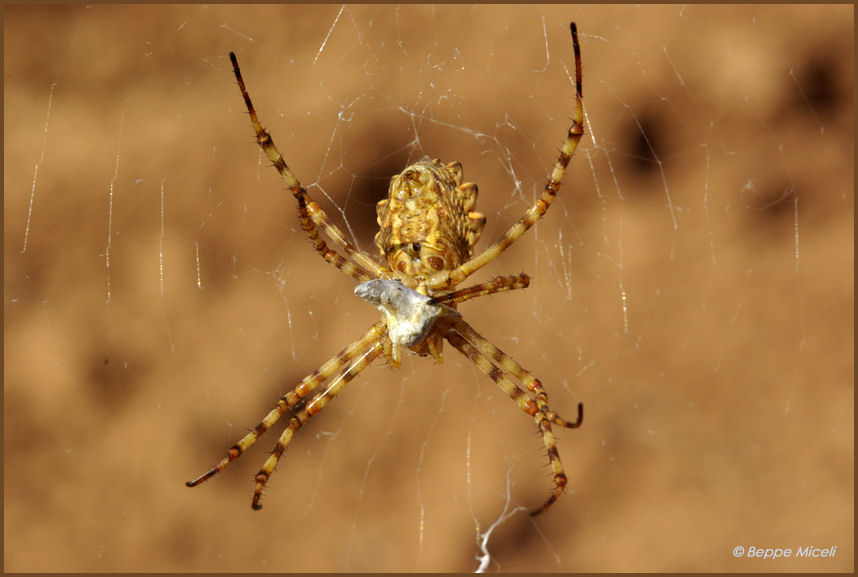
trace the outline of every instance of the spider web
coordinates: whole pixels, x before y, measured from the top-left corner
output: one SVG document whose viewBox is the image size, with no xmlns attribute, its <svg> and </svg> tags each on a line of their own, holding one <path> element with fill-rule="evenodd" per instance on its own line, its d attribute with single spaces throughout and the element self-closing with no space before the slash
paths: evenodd
<svg viewBox="0 0 858 577">
<path fill-rule="evenodd" d="M 853 13 L 849 7 L 567 6 L 94 6 L 9 7 L 5 12 L 5 569 L 12 571 L 850 571 L 854 569 L 853 216 Z M 257 148 L 226 55 L 235 50 L 260 117 L 297 176 L 354 243 L 374 256 L 375 206 L 392 175 L 424 155 L 462 162 L 488 221 L 480 246 L 497 238 L 540 194 L 572 115 L 574 76 L 568 21 L 578 22 L 583 54 L 586 133 L 548 216 L 473 280 L 526 271 L 533 279 L 530 289 L 469 301 L 460 308 L 470 324 L 543 380 L 553 409 L 572 420 L 578 401 L 586 406 L 583 428 L 556 432 L 570 484 L 565 495 L 540 518 L 526 515 L 545 500 L 552 485 L 541 440 L 531 421 L 490 380 L 448 346 L 443 365 L 407 355 L 397 371 L 376 363 L 298 433 L 264 493 L 262 512 L 251 511 L 252 478 L 275 443 L 278 427 L 218 476 L 192 491 L 181 485 L 210 467 L 289 388 L 377 321 L 378 311 L 352 296 L 354 281 L 319 260 L 298 224 L 293 200 Z M 838 547 L 833 558 L 750 559 L 733 555 L 735 547 Z"/>
</svg>

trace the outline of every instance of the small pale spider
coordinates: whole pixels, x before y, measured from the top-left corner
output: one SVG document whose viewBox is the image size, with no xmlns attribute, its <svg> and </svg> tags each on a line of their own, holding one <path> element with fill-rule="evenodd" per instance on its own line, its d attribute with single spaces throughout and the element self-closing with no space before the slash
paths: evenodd
<svg viewBox="0 0 858 577">
<path fill-rule="evenodd" d="M 399 366 L 399 346 L 421 356 L 431 355 L 440 363 L 444 339 L 491 379 L 534 420 L 545 444 L 553 476 L 554 489 L 544 505 L 530 514 L 535 515 L 546 511 L 562 493 L 568 481 L 553 438 L 552 425 L 570 428 L 581 427 L 584 407 L 579 402 L 576 422 L 565 421 L 548 405 L 548 397 L 539 379 L 473 329 L 455 309 L 458 304 L 471 298 L 528 287 L 529 277 L 524 274 L 507 276 L 458 290 L 454 287 L 501 254 L 543 216 L 558 193 L 560 182 L 583 133 L 583 115 L 580 48 L 575 23 L 570 24 L 575 66 L 575 111 L 567 137 L 541 196 L 496 242 L 475 256 L 472 251 L 484 228 L 486 216 L 476 211 L 477 185 L 463 181 L 462 164 L 423 158 L 392 178 L 388 197 L 377 204 L 379 230 L 374 239 L 388 267 L 381 265 L 351 244 L 310 196 L 290 170 L 267 131 L 262 127 L 243 81 L 235 55 L 230 53 L 234 73 L 261 148 L 272 162 L 297 200 L 301 224 L 319 254 L 328 262 L 360 282 L 354 293 L 383 311 L 383 319 L 371 326 L 367 332 L 303 379 L 294 389 L 284 395 L 258 425 L 227 451 L 227 455 L 212 469 L 186 485 L 193 487 L 214 476 L 254 444 L 281 416 L 288 413 L 289 421 L 274 450 L 255 477 L 256 485 L 252 502 L 253 509 L 260 509 L 262 490 L 297 430 L 339 393 L 345 385 L 382 355 L 391 366 Z M 337 248 L 330 248 L 318 233 L 320 228 Z M 530 393 L 525 392 L 513 379 L 521 383 Z"/>
</svg>

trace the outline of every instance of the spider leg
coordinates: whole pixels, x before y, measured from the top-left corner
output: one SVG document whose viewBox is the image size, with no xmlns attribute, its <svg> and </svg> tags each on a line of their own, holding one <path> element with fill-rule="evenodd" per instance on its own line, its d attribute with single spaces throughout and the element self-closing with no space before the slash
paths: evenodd
<svg viewBox="0 0 858 577">
<path fill-rule="evenodd" d="M 376 278 L 364 268 L 352 261 L 345 258 L 334 250 L 328 247 L 326 242 L 321 238 L 313 223 L 313 220 L 308 217 L 307 205 L 305 197 L 298 196 L 299 212 L 302 227 L 308 235 L 316 251 L 327 261 L 343 272 L 362 282 Z"/>
<path fill-rule="evenodd" d="M 345 348 L 326 362 L 318 369 L 307 376 L 292 390 L 279 399 L 276 406 L 257 424 L 255 428 L 229 449 L 226 456 L 214 467 L 194 480 L 186 483 L 187 487 L 194 487 L 205 481 L 221 471 L 231 462 L 236 459 L 251 446 L 287 411 L 294 407 L 309 395 L 318 386 L 328 380 L 356 357 L 364 354 L 386 338 L 386 325 L 381 321 L 372 326 L 362 337 Z"/>
<path fill-rule="evenodd" d="M 566 169 L 583 135 L 583 115 L 580 47 L 575 22 L 570 25 L 572 38 L 576 73 L 576 103 L 575 114 L 568 132 L 567 137 L 542 194 L 517 222 L 510 227 L 497 241 L 482 252 L 451 271 L 440 271 L 428 279 L 426 285 L 431 289 L 440 289 L 459 284 L 469 276 L 496 258 L 536 223 L 546 212 L 557 195 Z"/>
<path fill-rule="evenodd" d="M 280 174 L 286 184 L 298 201 L 300 219 L 303 228 L 312 240 L 314 247 L 326 260 L 347 274 L 362 281 L 385 276 L 385 269 L 349 242 L 342 233 L 329 219 L 322 209 L 312 199 L 286 164 L 269 133 L 262 126 L 245 86 L 235 54 L 230 51 L 230 56 L 235 76 L 255 130 L 258 143 Z M 347 255 L 351 260 L 346 259 L 328 247 L 318 234 L 317 226 L 321 228 Z"/>
<path fill-rule="evenodd" d="M 530 280 L 529 276 L 523 273 L 519 274 L 499 277 L 494 280 L 441 294 L 431 299 L 427 304 L 443 304 L 450 305 L 457 304 L 470 299 L 505 291 L 528 288 Z"/>
<path fill-rule="evenodd" d="M 274 450 L 255 477 L 256 485 L 252 502 L 252 508 L 258 510 L 262 508 L 260 501 L 263 489 L 277 465 L 287 446 L 291 441 L 298 429 L 308 421 L 314 415 L 322 410 L 345 386 L 349 382 L 372 363 L 383 351 L 384 347 L 380 339 L 362 352 L 350 365 L 341 371 L 325 390 L 318 393 L 291 419 L 280 437 Z"/>
<path fill-rule="evenodd" d="M 567 477 L 557 449 L 551 425 L 553 423 L 571 428 L 580 427 L 583 417 L 583 405 L 578 403 L 578 418 L 574 424 L 562 419 L 548 407 L 546 394 L 538 380 L 525 370 L 520 365 L 478 333 L 463 320 L 459 319 L 444 335 L 447 340 L 499 386 L 526 413 L 532 416 L 543 438 L 553 475 L 554 490 L 545 503 L 538 509 L 530 513 L 534 516 L 546 511 L 562 494 L 567 483 Z M 532 399 L 506 375 L 505 370 L 523 382 L 536 394 L 536 401 Z"/>
<path fill-rule="evenodd" d="M 553 424 L 569 428 L 580 428 L 583 418 L 583 406 L 579 403 L 577 419 L 573 422 L 565 420 L 549 407 L 547 394 L 544 389 L 540 380 L 529 371 L 525 369 L 514 359 L 495 346 L 463 320 L 460 317 L 454 325 L 457 332 L 475 346 L 479 352 L 523 383 L 534 395 L 538 407 Z"/>
</svg>

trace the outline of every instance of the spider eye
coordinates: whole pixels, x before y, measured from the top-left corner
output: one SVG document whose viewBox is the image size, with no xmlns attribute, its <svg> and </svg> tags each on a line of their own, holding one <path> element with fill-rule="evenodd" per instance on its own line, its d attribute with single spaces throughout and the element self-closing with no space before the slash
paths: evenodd
<svg viewBox="0 0 858 577">
<path fill-rule="evenodd" d="M 418 243 L 413 243 L 411 247 L 414 252 L 419 254 L 421 249 L 421 245 Z"/>
</svg>

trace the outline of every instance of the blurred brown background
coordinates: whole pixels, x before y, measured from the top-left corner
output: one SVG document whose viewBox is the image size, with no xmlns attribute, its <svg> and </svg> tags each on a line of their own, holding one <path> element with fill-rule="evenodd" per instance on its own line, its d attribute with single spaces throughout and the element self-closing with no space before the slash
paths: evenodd
<svg viewBox="0 0 858 577">
<path fill-rule="evenodd" d="M 5 11 L 5 397 L 5 569 L 9 571 L 470 571 L 479 565 L 478 535 L 491 529 L 489 571 L 850 571 L 854 569 L 853 216 L 853 7 L 319 6 L 93 6 L 7 7 Z M 466 179 L 478 182 L 489 242 L 517 219 L 541 189 L 572 115 L 570 20 L 581 30 L 587 131 L 556 203 L 540 225 L 474 280 L 525 270 L 534 280 L 529 290 L 472 301 L 461 307 L 470 323 L 543 379 L 554 408 L 571 419 L 578 401 L 585 403 L 584 428 L 557 434 L 570 488 L 552 510 L 534 520 L 519 510 L 493 527 L 506 511 L 542 504 L 551 486 L 544 450 L 531 421 L 486 378 L 448 346 L 444 365 L 409 356 L 398 371 L 372 366 L 298 434 L 268 487 L 260 513 L 250 510 L 253 476 L 277 440 L 278 428 L 216 478 L 191 491 L 182 484 L 206 470 L 298 380 L 360 334 L 378 314 L 352 295 L 353 281 L 318 259 L 297 223 L 293 199 L 259 153 L 226 57 L 235 50 L 261 117 L 299 178 L 356 243 L 374 255 L 375 208 L 391 175 L 425 154 L 463 162 Z M 808 547 L 838 546 L 834 559 L 763 561 L 733 556 L 734 547 Z"/>
</svg>

